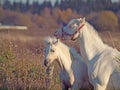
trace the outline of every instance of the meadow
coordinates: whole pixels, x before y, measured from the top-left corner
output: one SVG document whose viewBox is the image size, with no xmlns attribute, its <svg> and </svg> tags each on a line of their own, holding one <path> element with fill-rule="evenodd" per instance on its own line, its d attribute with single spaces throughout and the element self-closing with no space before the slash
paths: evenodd
<svg viewBox="0 0 120 90">
<path fill-rule="evenodd" d="M 50 78 L 48 74 L 46 74 L 46 68 L 43 63 L 44 59 L 45 45 L 44 39 L 48 36 L 53 36 L 53 34 L 56 30 L 60 28 L 70 21 L 71 19 L 76 18 L 85 17 L 87 22 L 88 20 L 99 32 L 99 34 L 104 42 L 109 45 L 113 47 L 118 49 L 120 52 L 120 12 L 119 8 L 120 2 L 118 3 L 114 3 L 108 4 L 111 0 L 90 0 L 94 2 L 75 2 L 78 0 L 62 0 L 62 2 L 58 4 L 56 1 L 56 7 L 51 7 L 49 0 L 45 0 L 45 3 L 39 5 L 37 1 L 39 0 L 35 0 L 34 4 L 29 5 L 29 0 L 27 0 L 27 1 L 26 5 L 20 2 L 15 2 L 14 4 L 10 4 L 9 0 L 3 0 L 4 4 L 2 5 L 0 1 L 0 26 L 4 25 L 13 26 L 24 26 L 28 27 L 28 29 L 24 31 L 25 30 L 5 29 L 0 29 L 0 90 L 61 90 L 60 86 L 61 82 L 58 75 L 59 71 L 59 68 L 56 62 L 53 63 L 55 68 L 54 69 L 53 76 Z M 64 41 L 67 45 L 72 46 L 78 50 L 78 53 L 80 53 L 79 46 L 79 44 L 75 41 Z M 79 0 L 77 1 L 81 1 L 83 0 Z M 100 1 L 99 3 L 97 2 Z M 88 7 L 83 7 L 86 6 Z"/>
<path fill-rule="evenodd" d="M 0 89 L 3 90 L 49 90 L 60 90 L 60 80 L 58 75 L 59 71 L 59 68 L 56 62 L 54 63 L 53 63 L 55 67 L 53 74 L 52 80 L 51 81 L 46 73 L 46 68 L 43 63 L 44 59 L 45 44 L 44 39 L 47 36 L 53 36 L 53 32 L 58 28 L 55 29 L 49 29 L 49 32 L 45 30 L 41 30 L 34 32 L 36 31 L 30 30 L 23 31 L 11 30 L 0 30 Z M 102 31 L 103 32 L 99 32 L 99 34 L 105 43 L 113 47 L 118 49 L 120 52 L 120 31 L 116 32 Z M 78 50 L 79 50 L 79 46 L 77 42 L 76 41 L 70 42 L 72 41 L 64 41 L 66 44 L 71 46 L 71 45 Z"/>
</svg>

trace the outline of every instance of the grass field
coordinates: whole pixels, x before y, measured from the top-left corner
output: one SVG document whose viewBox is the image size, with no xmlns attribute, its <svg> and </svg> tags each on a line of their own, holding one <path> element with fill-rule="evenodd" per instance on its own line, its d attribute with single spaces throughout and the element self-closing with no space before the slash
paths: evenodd
<svg viewBox="0 0 120 90">
<path fill-rule="evenodd" d="M 36 31 L 32 30 L 22 31 L 17 31 L 1 30 L 0 33 L 0 89 L 3 90 L 26 90 L 26 89 L 31 90 L 35 89 L 38 90 L 48 90 L 48 80 L 49 80 L 45 72 L 46 68 L 43 63 L 44 57 L 44 53 L 45 47 L 44 38 L 49 35 L 52 36 L 53 32 L 57 29 L 46 31 L 48 30 L 40 30 Z M 113 47 L 118 49 L 120 52 L 120 32 L 111 32 L 105 31 L 107 32 L 101 32 L 99 33 L 102 38 L 104 42 Z M 53 78 L 51 86 L 51 90 L 60 90 L 60 82 L 58 74 L 59 72 L 59 67 L 58 67 L 55 62 L 55 67 L 56 67 L 54 71 Z M 71 45 L 79 50 L 79 46 L 77 42 L 75 41 L 73 42 L 69 41 L 64 43 L 71 44 Z"/>
</svg>

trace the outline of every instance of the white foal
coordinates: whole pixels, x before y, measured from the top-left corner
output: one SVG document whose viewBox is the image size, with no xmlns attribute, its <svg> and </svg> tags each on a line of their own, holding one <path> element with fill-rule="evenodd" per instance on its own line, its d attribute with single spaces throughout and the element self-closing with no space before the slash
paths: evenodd
<svg viewBox="0 0 120 90">
<path fill-rule="evenodd" d="M 44 62 L 45 66 L 46 66 L 50 67 L 49 66 L 53 61 L 57 60 L 58 63 L 60 67 L 61 72 L 60 73 L 60 78 L 62 82 L 62 90 L 68 90 L 70 88 L 72 90 L 77 90 L 81 89 L 81 90 L 85 89 L 86 90 L 90 90 L 92 87 L 90 83 L 89 82 L 87 67 L 87 66 L 84 62 L 81 57 L 77 52 L 76 50 L 67 46 L 60 41 L 55 38 L 48 38 L 46 41 L 46 45 L 45 58 Z"/>
</svg>

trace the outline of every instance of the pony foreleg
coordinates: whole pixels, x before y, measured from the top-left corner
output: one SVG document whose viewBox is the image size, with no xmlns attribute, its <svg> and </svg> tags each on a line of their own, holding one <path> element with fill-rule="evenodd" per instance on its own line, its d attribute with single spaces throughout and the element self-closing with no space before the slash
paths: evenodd
<svg viewBox="0 0 120 90">
<path fill-rule="evenodd" d="M 94 86 L 94 90 L 106 90 L 106 86 L 104 86 L 106 85 L 102 86 L 99 84 L 95 83 Z"/>
<path fill-rule="evenodd" d="M 92 84 L 88 81 L 85 81 L 82 86 L 81 89 L 82 90 L 94 90 L 94 88 Z"/>
</svg>

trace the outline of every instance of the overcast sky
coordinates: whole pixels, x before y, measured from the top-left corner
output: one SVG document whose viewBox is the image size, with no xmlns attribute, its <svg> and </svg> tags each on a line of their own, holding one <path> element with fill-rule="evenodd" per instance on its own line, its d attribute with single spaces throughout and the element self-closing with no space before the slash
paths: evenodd
<svg viewBox="0 0 120 90">
<path fill-rule="evenodd" d="M 51 1 L 52 4 L 54 4 L 56 0 L 29 0 L 31 4 L 33 1 L 39 1 L 41 3 L 45 1 Z M 16 1 L 21 1 L 26 2 L 28 0 L 10 0 L 11 2 Z M 57 0 L 59 1 L 61 0 Z"/>
<path fill-rule="evenodd" d="M 44 0 L 29 0 L 32 1 L 37 1 L 41 2 L 46 1 Z M 45 0 L 47 1 L 55 2 L 56 0 Z M 20 0 L 10 0 L 13 1 L 22 1 Z M 117 0 L 111 0 L 114 2 L 115 1 L 119 1 Z M 26 0 L 21 0 L 24 1 L 28 1 Z M 61 0 L 58 0 L 59 1 Z"/>
<path fill-rule="evenodd" d="M 34 1 L 39 1 L 41 3 L 45 1 L 45 0 L 30 0 L 30 4 L 31 3 Z M 21 1 L 26 2 L 28 0 L 10 0 L 11 2 L 16 1 Z M 54 4 L 56 0 L 46 0 L 47 1 L 51 1 L 53 5 L 54 5 Z M 112 2 L 115 2 L 119 0 L 117 0 L 112 0 Z M 1 0 L 3 1 L 5 0 Z M 59 1 L 61 0 L 57 0 Z"/>
</svg>

